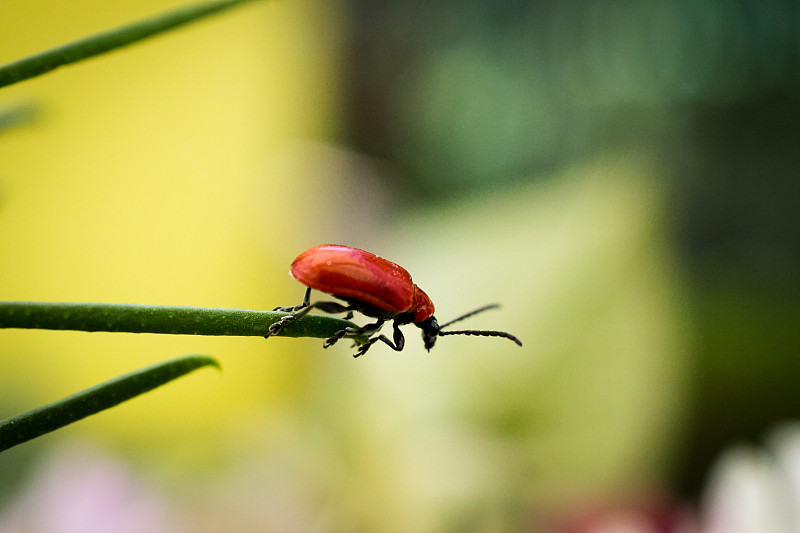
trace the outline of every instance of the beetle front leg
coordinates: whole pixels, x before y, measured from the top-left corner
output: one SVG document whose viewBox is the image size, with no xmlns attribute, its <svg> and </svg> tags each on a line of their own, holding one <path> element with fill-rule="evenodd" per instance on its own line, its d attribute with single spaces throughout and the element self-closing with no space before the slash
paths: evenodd
<svg viewBox="0 0 800 533">
<path fill-rule="evenodd" d="M 323 344 L 323 348 L 327 348 L 331 346 L 347 335 L 357 335 L 370 336 L 380 330 L 380 329 L 385 322 L 383 319 L 379 319 L 374 323 L 366 325 L 360 328 L 345 328 L 337 332 L 332 336 L 325 340 Z"/>
<path fill-rule="evenodd" d="M 370 338 L 368 342 L 360 347 L 358 351 L 354 354 L 354 358 L 364 355 L 373 344 L 378 341 L 382 341 L 395 351 L 402 351 L 404 347 L 404 337 L 402 332 L 399 328 L 399 325 L 396 321 L 393 325 L 393 333 L 394 343 L 383 334 Z"/>
</svg>

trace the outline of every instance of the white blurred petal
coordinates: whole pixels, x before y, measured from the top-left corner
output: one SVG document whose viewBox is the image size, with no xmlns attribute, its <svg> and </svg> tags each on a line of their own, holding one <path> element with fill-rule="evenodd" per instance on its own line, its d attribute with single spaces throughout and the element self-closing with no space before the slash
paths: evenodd
<svg viewBox="0 0 800 533">
<path fill-rule="evenodd" d="M 704 533 L 791 533 L 790 507 L 781 475 L 774 460 L 768 455 L 749 448 L 739 447 L 726 452 L 718 461 L 711 473 L 711 478 L 706 490 L 704 506 Z"/>
</svg>

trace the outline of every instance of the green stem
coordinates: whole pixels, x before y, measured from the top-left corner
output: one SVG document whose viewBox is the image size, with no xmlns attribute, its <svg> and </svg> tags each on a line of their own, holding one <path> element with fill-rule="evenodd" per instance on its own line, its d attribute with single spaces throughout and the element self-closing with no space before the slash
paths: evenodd
<svg viewBox="0 0 800 533">
<path fill-rule="evenodd" d="M 158 387 L 195 370 L 207 366 L 219 367 L 218 362 L 211 357 L 200 355 L 190 355 L 169 360 L 123 375 L 22 414 L 7 420 L 0 422 L 0 451 L 2 451 L 112 407 Z"/>
<path fill-rule="evenodd" d="M 0 328 L 15 328 L 143 333 L 201 335 L 248 336 L 263 336 L 267 334 L 269 326 L 287 314 L 282 312 L 235 309 L 102 303 L 24 302 L 0 301 Z M 278 335 L 290 337 L 311 337 L 326 338 L 347 327 L 359 327 L 349 321 L 327 316 L 309 314 L 286 325 Z"/>
<path fill-rule="evenodd" d="M 224 0 L 179 9 L 166 14 L 84 38 L 28 57 L 0 67 L 0 88 L 49 72 L 61 66 L 77 62 L 136 42 L 183 25 L 255 0 Z"/>
</svg>

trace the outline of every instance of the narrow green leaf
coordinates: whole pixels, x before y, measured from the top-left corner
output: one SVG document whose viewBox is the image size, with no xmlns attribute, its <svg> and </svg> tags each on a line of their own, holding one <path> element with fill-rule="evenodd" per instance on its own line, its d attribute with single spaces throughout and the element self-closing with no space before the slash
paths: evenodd
<svg viewBox="0 0 800 533">
<path fill-rule="evenodd" d="M 10 85 L 45 73 L 64 65 L 71 64 L 136 42 L 249 2 L 255 0 L 224 0 L 182 8 L 160 16 L 130 24 L 119 28 L 84 38 L 28 57 L 0 67 L 0 87 Z"/>
<path fill-rule="evenodd" d="M 209 366 L 219 367 L 218 361 L 210 357 L 201 355 L 188 355 L 166 361 L 123 375 L 12 418 L 0 423 L 0 452 L 109 408 L 149 391 L 202 367 Z"/>
<path fill-rule="evenodd" d="M 0 301 L 0 328 L 16 328 L 170 334 L 240 336 L 266 336 L 270 325 L 287 314 L 282 312 L 178 306 L 161 306 L 126 304 Z M 328 316 L 310 314 L 288 324 L 278 335 L 290 337 L 309 337 L 326 338 L 345 328 L 358 326 L 348 321 Z"/>
</svg>

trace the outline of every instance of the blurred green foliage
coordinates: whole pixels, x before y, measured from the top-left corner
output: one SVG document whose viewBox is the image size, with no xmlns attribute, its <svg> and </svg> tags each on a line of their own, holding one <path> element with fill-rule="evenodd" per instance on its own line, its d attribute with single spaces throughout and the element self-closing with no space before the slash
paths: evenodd
<svg viewBox="0 0 800 533">
<path fill-rule="evenodd" d="M 403 194 L 424 202 L 508 186 L 522 180 L 547 179 L 554 170 L 607 153 L 647 153 L 659 160 L 673 218 L 670 223 L 687 274 L 694 328 L 695 392 L 683 463 L 675 472 L 677 486 L 689 493 L 696 492 L 713 457 L 732 440 L 757 438 L 778 420 L 800 417 L 800 400 L 791 377 L 800 373 L 800 338 L 794 325 L 800 317 L 800 150 L 800 4 L 791 0 L 731 2 L 667 0 L 648 2 L 598 0 L 515 2 L 494 1 L 372 2 L 356 1 L 350 85 L 354 111 L 352 139 L 362 150 L 386 158 L 400 170 Z"/>
<path fill-rule="evenodd" d="M 353 111 L 353 141 L 367 152 L 386 157 L 403 170 L 409 194 L 424 197 L 447 195 L 526 180 L 533 174 L 608 151 L 681 144 L 692 131 L 693 106 L 705 103 L 726 105 L 775 92 L 797 95 L 800 9 L 792 0 L 736 2 L 661 0 L 653 2 L 585 0 L 575 2 L 482 0 L 466 3 L 455 1 L 409 2 L 391 1 L 383 2 L 356 1 L 350 84 Z"/>
<path fill-rule="evenodd" d="M 410 342 L 402 357 L 376 352 L 354 365 L 349 356 L 314 358 L 241 356 L 282 347 L 225 343 L 201 351 L 227 354 L 224 392 L 207 409 L 230 415 L 194 419 L 179 407 L 199 394 L 173 393 L 159 435 L 137 433 L 134 414 L 116 429 L 126 451 L 134 440 L 169 472 L 214 463 L 213 482 L 183 484 L 206 531 L 274 523 L 300 525 L 295 529 L 428 531 L 529 529 L 553 507 L 624 497 L 626 491 L 697 490 L 713 457 L 733 440 L 750 438 L 780 419 L 800 416 L 795 390 L 799 271 L 797 170 L 798 5 L 788 1 L 722 3 L 704 0 L 537 2 L 355 1 L 326 18 L 317 2 L 283 26 L 248 28 L 260 38 L 287 31 L 258 54 L 220 53 L 221 62 L 188 73 L 166 66 L 155 83 L 123 81 L 98 98 L 81 85 L 58 103 L 77 112 L 48 146 L 64 152 L 42 160 L 72 171 L 64 188 L 12 203 L 6 216 L 21 226 L 26 210 L 80 223 L 75 228 L 30 225 L 3 260 L 22 275 L 7 291 L 93 291 L 120 302 L 133 297 L 244 300 L 272 306 L 292 302 L 261 286 L 281 274 L 295 253 L 311 244 L 337 241 L 366 248 L 402 262 L 434 300 L 443 319 L 484 303 L 501 301 L 504 310 L 481 318 L 476 327 L 510 329 L 527 341 L 522 353 L 478 339 L 447 339 L 430 356 Z M 211 53 L 246 32 L 237 30 L 194 41 L 182 51 L 194 59 L 199 45 Z M 163 49 L 137 58 L 140 77 L 148 81 L 165 56 Z M 328 36 L 333 23 L 345 33 L 345 66 Z M 104 147 L 85 161 L 75 158 L 95 142 Z M 68 193 L 78 204 L 67 214 L 58 211 Z M 240 58 L 238 75 L 214 76 Z M 59 265 L 56 282 L 35 268 Z M 101 343 L 81 336 L 72 351 Z M 131 353 L 150 339 L 125 339 Z M 334 137 L 360 154 L 328 144 Z M 52 174 L 37 167 L 24 179 Z M 17 385 L 15 398 L 32 389 Z M 8 334 L 13 349 L 23 344 Z"/>
</svg>

